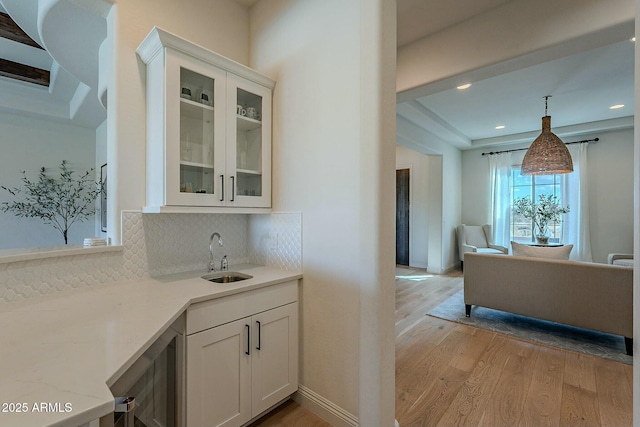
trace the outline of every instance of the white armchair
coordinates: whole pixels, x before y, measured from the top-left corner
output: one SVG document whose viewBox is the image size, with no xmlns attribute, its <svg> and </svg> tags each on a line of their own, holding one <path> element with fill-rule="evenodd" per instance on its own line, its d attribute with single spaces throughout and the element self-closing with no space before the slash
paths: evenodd
<svg viewBox="0 0 640 427">
<path fill-rule="evenodd" d="M 457 227 L 457 235 L 459 250 L 459 256 L 461 263 L 461 268 L 463 268 L 464 258 L 464 254 L 468 252 L 503 254 L 508 254 L 508 248 L 501 246 L 492 244 L 491 239 L 492 239 L 491 226 L 488 224 L 481 226 L 473 226 L 462 224 Z"/>
<path fill-rule="evenodd" d="M 628 267 L 633 267 L 634 259 L 634 254 L 616 253 L 610 253 L 607 260 L 608 264 L 617 265 Z"/>
</svg>

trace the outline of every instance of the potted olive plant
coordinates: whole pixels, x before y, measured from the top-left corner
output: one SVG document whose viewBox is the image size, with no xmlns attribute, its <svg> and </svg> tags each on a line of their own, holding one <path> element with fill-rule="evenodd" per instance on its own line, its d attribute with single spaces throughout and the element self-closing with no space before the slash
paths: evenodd
<svg viewBox="0 0 640 427">
<path fill-rule="evenodd" d="M 27 178 L 25 170 L 22 174 L 23 188 L 9 188 L 5 186 L 0 186 L 17 199 L 11 202 L 3 202 L 0 207 L 0 211 L 13 213 L 16 217 L 40 218 L 47 224 L 51 225 L 62 234 L 66 245 L 68 242 L 68 232 L 71 226 L 78 221 L 82 222 L 94 215 L 96 210 L 95 201 L 100 192 L 100 184 L 95 182 L 92 177 L 92 169 L 77 176 L 68 166 L 64 159 L 60 166 L 60 177 L 48 176 L 45 167 L 41 168 L 37 180 L 33 181 Z"/>
<path fill-rule="evenodd" d="M 548 194 L 540 194 L 537 203 L 533 202 L 530 197 L 523 197 L 515 200 L 513 208 L 513 212 L 523 216 L 524 218 L 533 220 L 537 232 L 536 237 L 537 242 L 541 244 L 547 244 L 549 237 L 549 223 L 559 221 L 561 216 L 569 212 L 569 206 L 563 207 L 556 195 Z"/>
</svg>

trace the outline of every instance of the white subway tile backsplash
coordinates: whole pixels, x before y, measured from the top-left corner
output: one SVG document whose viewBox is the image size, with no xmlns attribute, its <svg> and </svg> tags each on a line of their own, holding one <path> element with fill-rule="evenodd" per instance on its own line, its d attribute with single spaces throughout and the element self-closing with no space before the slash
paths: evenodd
<svg viewBox="0 0 640 427">
<path fill-rule="evenodd" d="M 294 271 L 302 271 L 301 213 L 281 213 L 246 215 L 240 214 L 143 214 L 137 211 L 123 211 L 122 216 L 122 251 L 96 253 L 22 261 L 0 264 L 0 304 L 13 302 L 76 288 L 94 286 L 115 281 L 147 277 L 201 269 L 205 270 L 209 261 L 209 237 L 215 230 L 222 235 L 224 246 L 214 248 L 216 264 L 225 253 L 228 257 L 231 265 L 249 262 Z"/>
</svg>

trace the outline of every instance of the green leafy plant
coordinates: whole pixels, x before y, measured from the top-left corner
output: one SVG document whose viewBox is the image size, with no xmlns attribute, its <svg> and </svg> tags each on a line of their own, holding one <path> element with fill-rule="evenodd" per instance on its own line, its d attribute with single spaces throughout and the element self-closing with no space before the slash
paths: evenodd
<svg viewBox="0 0 640 427">
<path fill-rule="evenodd" d="M 84 221 L 95 214 L 96 209 L 95 201 L 100 193 L 100 184 L 95 182 L 92 178 L 93 169 L 78 175 L 68 167 L 67 163 L 64 159 L 59 167 L 60 173 L 59 177 L 47 175 L 45 167 L 41 168 L 37 180 L 31 181 L 26 175 L 26 171 L 22 171 L 23 188 L 0 186 L 18 200 L 2 203 L 0 210 L 6 213 L 13 213 L 16 217 L 39 218 L 46 224 L 51 225 L 63 235 L 64 241 L 68 245 L 68 231 L 74 223 Z"/>
<path fill-rule="evenodd" d="M 534 203 L 529 196 L 514 200 L 513 212 L 520 215 L 528 219 L 532 219 L 541 236 L 546 236 L 548 232 L 548 226 L 550 222 L 556 222 L 560 220 L 561 215 L 568 213 L 570 209 L 569 206 L 563 207 L 556 195 L 548 194 L 540 194 L 538 198 L 538 203 Z"/>
</svg>

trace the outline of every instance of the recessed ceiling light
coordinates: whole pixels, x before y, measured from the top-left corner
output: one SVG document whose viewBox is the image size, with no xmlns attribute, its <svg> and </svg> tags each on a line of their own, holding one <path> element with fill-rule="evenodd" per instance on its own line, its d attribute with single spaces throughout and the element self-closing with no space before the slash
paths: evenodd
<svg viewBox="0 0 640 427">
<path fill-rule="evenodd" d="M 631 42 L 635 42 L 636 41 L 636 37 L 635 36 L 630 39 Z"/>
<path fill-rule="evenodd" d="M 471 83 L 466 83 L 468 84 L 465 84 L 458 86 L 457 87 L 458 90 L 463 90 L 468 89 L 471 85 Z"/>
<path fill-rule="evenodd" d="M 613 105 L 610 107 L 609 108 L 613 110 L 620 109 L 624 107 L 624 104 L 615 104 L 617 105 Z"/>
<path fill-rule="evenodd" d="M 495 129 L 500 130 L 505 128 L 505 125 L 499 125 L 495 127 Z"/>
</svg>

